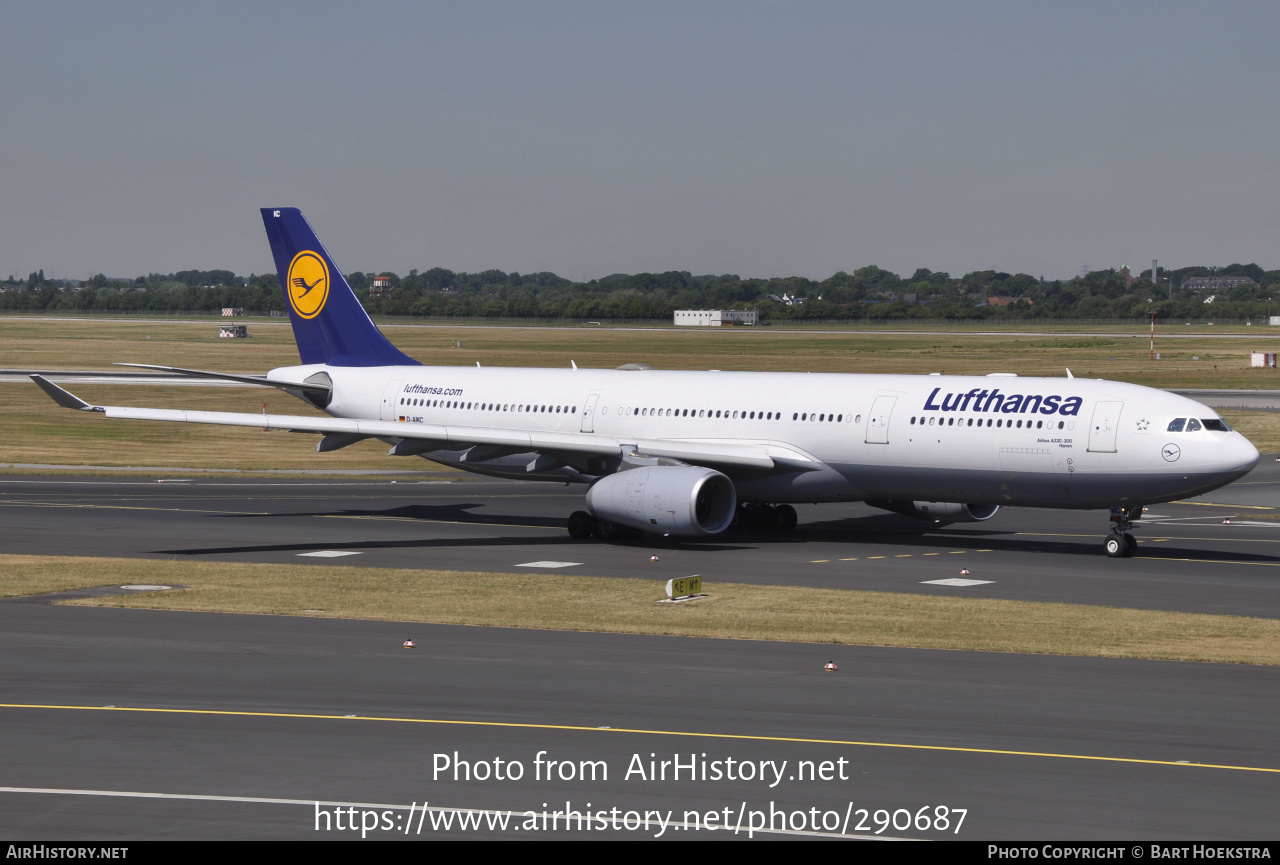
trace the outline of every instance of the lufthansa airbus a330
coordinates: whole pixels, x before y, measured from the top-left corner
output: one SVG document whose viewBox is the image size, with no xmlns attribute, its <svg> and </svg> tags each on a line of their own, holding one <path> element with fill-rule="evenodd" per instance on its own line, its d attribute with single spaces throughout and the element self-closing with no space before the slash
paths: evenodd
<svg viewBox="0 0 1280 865">
<path fill-rule="evenodd" d="M 586 486 L 585 509 L 567 517 L 571 536 L 609 540 L 642 532 L 687 536 L 716 535 L 734 523 L 748 530 L 788 532 L 797 524 L 793 502 L 858 502 L 943 523 L 988 520 L 1003 506 L 1110 510 L 1110 531 L 1103 545 L 1108 556 L 1131 556 L 1137 547 L 1131 531 L 1143 505 L 1195 496 L 1247 475 L 1260 458 L 1253 445 L 1204 405 L 1163 391 L 1113 381 L 1058 378 L 832 374 L 652 370 L 636 364 L 616 370 L 426 367 L 398 351 L 376 328 L 298 209 L 282 208 L 261 210 L 302 363 L 256 376 L 132 364 L 181 374 L 275 386 L 324 411 L 328 417 L 173 410 L 91 405 L 39 376 L 31 377 L 61 406 L 118 418 L 283 429 L 323 434 L 316 449 L 326 453 L 372 437 L 390 445 L 390 455 L 414 455 L 469 471 L 508 478 L 579 483 Z"/>
</svg>

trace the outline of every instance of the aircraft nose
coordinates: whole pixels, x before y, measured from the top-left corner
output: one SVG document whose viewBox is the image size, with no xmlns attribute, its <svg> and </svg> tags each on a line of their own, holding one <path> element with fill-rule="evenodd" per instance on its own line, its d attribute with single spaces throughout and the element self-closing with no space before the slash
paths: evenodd
<svg viewBox="0 0 1280 865">
<path fill-rule="evenodd" d="M 1221 465 L 1224 472 L 1237 473 L 1242 476 L 1252 470 L 1258 463 L 1260 459 L 1260 454 L 1256 447 L 1246 438 L 1242 434 L 1236 433 L 1225 437 L 1221 458 Z"/>
</svg>

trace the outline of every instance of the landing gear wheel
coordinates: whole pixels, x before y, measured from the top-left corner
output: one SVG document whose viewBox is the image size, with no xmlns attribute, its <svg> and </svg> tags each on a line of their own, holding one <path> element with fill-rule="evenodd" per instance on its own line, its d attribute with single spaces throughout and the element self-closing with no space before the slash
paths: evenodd
<svg viewBox="0 0 1280 865">
<path fill-rule="evenodd" d="M 792 506 L 783 504 L 777 507 L 778 521 L 777 529 L 778 533 L 783 535 L 791 533 L 795 528 L 798 522 L 798 516 L 796 511 Z"/>
<path fill-rule="evenodd" d="M 567 523 L 568 532 L 572 538 L 583 540 L 589 539 L 592 533 L 594 526 L 594 520 L 588 512 L 584 511 L 575 511 L 569 517 Z"/>
<path fill-rule="evenodd" d="M 621 539 L 622 535 L 621 527 L 609 520 L 599 520 L 595 526 L 595 533 L 603 540 L 607 542 L 613 542 Z"/>
<path fill-rule="evenodd" d="M 1137 551 L 1137 542 L 1129 530 L 1138 527 L 1137 521 L 1141 516 L 1143 509 L 1141 505 L 1130 505 L 1126 507 L 1111 507 L 1110 512 L 1110 534 L 1104 542 L 1104 551 L 1108 557 L 1132 557 Z"/>
<path fill-rule="evenodd" d="M 734 519 L 730 526 L 730 530 L 755 534 L 787 534 L 795 528 L 798 519 L 794 508 L 788 505 L 775 506 L 762 503 L 739 504 Z"/>
</svg>

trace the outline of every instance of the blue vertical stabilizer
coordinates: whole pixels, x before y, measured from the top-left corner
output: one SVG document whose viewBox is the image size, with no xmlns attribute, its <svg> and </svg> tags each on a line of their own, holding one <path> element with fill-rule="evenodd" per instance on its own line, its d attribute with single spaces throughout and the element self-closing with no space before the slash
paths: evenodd
<svg viewBox="0 0 1280 865">
<path fill-rule="evenodd" d="M 300 211 L 295 208 L 263 208 L 261 212 L 287 305 L 302 364 L 324 363 L 335 366 L 420 365 L 392 345 L 374 325 Z"/>
</svg>

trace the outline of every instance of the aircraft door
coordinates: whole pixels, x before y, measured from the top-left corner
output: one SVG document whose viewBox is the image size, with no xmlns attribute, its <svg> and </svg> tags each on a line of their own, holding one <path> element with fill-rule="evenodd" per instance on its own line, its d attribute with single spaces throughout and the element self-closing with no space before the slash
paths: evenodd
<svg viewBox="0 0 1280 865">
<path fill-rule="evenodd" d="M 590 433 L 594 432 L 594 418 L 597 404 L 599 397 L 599 393 L 593 393 L 588 397 L 584 406 L 581 421 L 580 431 L 584 433 Z"/>
<path fill-rule="evenodd" d="M 1123 405 L 1123 401 L 1099 401 L 1096 406 L 1090 423 L 1088 452 L 1115 453 L 1117 449 L 1116 444 L 1119 418 Z"/>
<path fill-rule="evenodd" d="M 392 421 L 397 419 L 398 397 L 404 381 L 403 379 L 395 379 L 388 382 L 384 388 L 380 409 L 380 419 Z"/>
<path fill-rule="evenodd" d="M 897 396 L 877 396 L 868 415 L 865 443 L 888 443 L 888 428 L 891 415 Z"/>
</svg>

